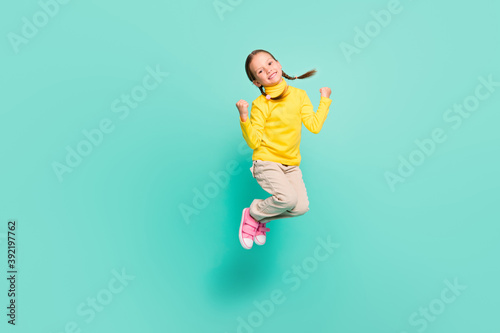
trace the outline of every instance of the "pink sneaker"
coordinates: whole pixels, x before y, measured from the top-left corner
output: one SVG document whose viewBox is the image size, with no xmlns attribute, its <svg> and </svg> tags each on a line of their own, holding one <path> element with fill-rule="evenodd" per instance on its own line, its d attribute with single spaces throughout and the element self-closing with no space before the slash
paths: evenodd
<svg viewBox="0 0 500 333">
<path fill-rule="evenodd" d="M 266 223 L 263 223 L 259 222 L 259 225 L 256 231 L 255 239 L 254 240 L 257 245 L 264 245 L 266 241 L 266 231 L 270 231 L 270 229 L 266 227 Z"/>
<path fill-rule="evenodd" d="M 251 249 L 253 245 L 253 241 L 258 227 L 259 227 L 259 222 L 252 217 L 249 212 L 249 208 L 245 208 L 243 211 L 239 231 L 239 237 L 241 245 L 246 249 Z"/>
</svg>

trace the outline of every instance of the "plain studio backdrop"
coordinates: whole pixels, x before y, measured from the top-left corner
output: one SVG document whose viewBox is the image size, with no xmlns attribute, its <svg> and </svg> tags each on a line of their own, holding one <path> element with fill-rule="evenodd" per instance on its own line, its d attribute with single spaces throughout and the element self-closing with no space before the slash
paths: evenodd
<svg viewBox="0 0 500 333">
<path fill-rule="evenodd" d="M 8 245 L 15 246 L 15 279 L 0 281 L 1 332 L 168 332 L 261 333 L 278 332 L 407 333 L 422 332 L 459 333 L 499 331 L 500 287 L 499 203 L 500 5 L 497 1 L 270 1 L 218 0 L 125 2 L 121 1 L 25 0 L 0 5 L 1 52 L 0 147 L 0 276 L 8 277 Z M 301 166 L 310 201 L 310 211 L 302 217 L 272 221 L 265 246 L 244 250 L 237 239 L 241 212 L 254 199 L 268 196 L 250 175 L 251 152 L 242 138 L 236 102 L 241 99 L 251 103 L 260 93 L 247 79 L 243 65 L 249 52 L 262 48 L 272 52 L 289 75 L 300 75 L 315 67 L 316 76 L 287 83 L 306 91 L 317 110 L 321 87 L 332 88 L 330 112 L 319 135 L 302 129 Z M 15 236 L 9 244 L 8 221 L 16 221 Z"/>
</svg>

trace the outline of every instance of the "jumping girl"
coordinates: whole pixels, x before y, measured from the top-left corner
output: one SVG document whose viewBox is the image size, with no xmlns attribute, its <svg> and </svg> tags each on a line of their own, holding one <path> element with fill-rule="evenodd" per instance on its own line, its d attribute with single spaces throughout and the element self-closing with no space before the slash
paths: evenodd
<svg viewBox="0 0 500 333">
<path fill-rule="evenodd" d="M 303 215 L 309 210 L 309 201 L 299 165 L 301 161 L 300 146 L 302 122 L 311 133 L 319 133 L 327 116 L 331 102 L 330 96 L 331 92 L 330 88 L 324 87 L 319 90 L 321 95 L 318 111 L 314 112 L 312 104 L 305 91 L 288 85 L 284 78 L 291 80 L 307 78 L 315 74 L 317 70 L 312 70 L 298 77 L 292 77 L 283 72 L 281 65 L 270 52 L 259 49 L 251 52 L 246 59 L 245 68 L 249 80 L 260 89 L 261 95 L 253 101 L 249 120 L 248 115 L 248 102 L 241 100 L 236 103 L 240 116 L 240 124 L 245 141 L 253 151 L 251 172 L 253 177 L 263 189 L 272 195 L 265 200 L 254 199 L 249 208 L 243 209 L 239 232 L 240 243 L 246 249 L 251 249 L 254 242 L 262 246 L 266 240 L 266 231 L 270 230 L 265 224 L 273 220 Z"/>
</svg>

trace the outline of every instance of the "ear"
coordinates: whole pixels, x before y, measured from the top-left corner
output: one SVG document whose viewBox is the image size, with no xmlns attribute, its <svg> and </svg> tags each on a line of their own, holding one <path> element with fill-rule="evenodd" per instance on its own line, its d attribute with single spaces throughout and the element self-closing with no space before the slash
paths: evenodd
<svg viewBox="0 0 500 333">
<path fill-rule="evenodd" d="M 254 85 L 260 88 L 261 86 L 260 82 L 259 84 L 255 79 L 254 81 L 252 81 Z"/>
</svg>

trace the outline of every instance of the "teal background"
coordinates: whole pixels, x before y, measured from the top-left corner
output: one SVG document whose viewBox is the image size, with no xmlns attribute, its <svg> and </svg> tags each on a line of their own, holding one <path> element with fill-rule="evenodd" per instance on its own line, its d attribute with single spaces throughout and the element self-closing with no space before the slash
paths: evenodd
<svg viewBox="0 0 500 333">
<path fill-rule="evenodd" d="M 480 76 L 500 81 L 500 4 L 492 0 L 438 2 L 401 0 L 402 11 L 348 62 L 339 45 L 343 42 L 353 44 L 355 27 L 363 28 L 372 18 L 369 13 L 387 8 L 387 1 L 232 1 L 231 9 L 219 16 L 212 1 L 70 1 L 16 53 L 7 37 L 10 31 L 20 35 L 24 17 L 30 19 L 41 7 L 35 0 L 4 3 L 0 12 L 1 49 L 0 150 L 2 165 L 0 182 L 0 269 L 6 277 L 6 221 L 17 218 L 17 326 L 7 325 L 7 280 L 0 282 L 1 332 L 238 332 L 238 316 L 246 319 L 257 309 L 252 302 L 268 300 L 273 290 L 282 290 L 286 298 L 253 332 L 341 332 L 346 333 L 499 332 L 500 289 L 499 244 L 499 154 L 500 86 L 455 130 L 442 118 L 446 110 L 473 93 Z M 251 153 L 244 145 L 235 104 L 241 98 L 251 103 L 260 93 L 246 78 L 244 67 L 245 56 L 258 47 L 272 52 L 289 75 L 300 75 L 315 67 L 319 72 L 311 78 L 288 83 L 307 92 L 316 110 L 321 86 L 332 88 L 330 112 L 321 132 L 315 136 L 303 127 L 301 168 L 310 200 L 310 210 L 305 216 L 271 222 L 267 245 L 244 251 L 237 237 L 241 211 L 254 199 L 268 196 L 250 175 Z M 448 138 L 393 192 L 384 178 L 385 171 L 397 172 L 399 154 L 407 157 L 416 148 L 414 140 L 428 138 L 434 128 L 443 128 Z M 74 149 L 83 138 L 82 130 L 96 129 L 102 119 L 111 119 L 114 127 L 81 163 L 59 181 L 52 167 L 53 162 L 65 163 L 67 145 Z M 112 102 L 141 84 L 149 66 L 170 73 L 124 120 L 112 110 Z M 288 270 L 314 255 L 318 236 L 341 245 L 294 290 L 282 278 Z M 410 324 L 409 316 L 427 306 L 455 279 L 468 288 L 425 328 Z M 192 204 L 196 192 L 214 181 L 209 174 L 225 171 L 229 162 L 238 167 L 225 186 L 188 220 L 182 216 L 180 207 Z M 77 314 L 77 308 L 107 288 L 116 270 L 135 277 L 92 318 Z"/>
</svg>

